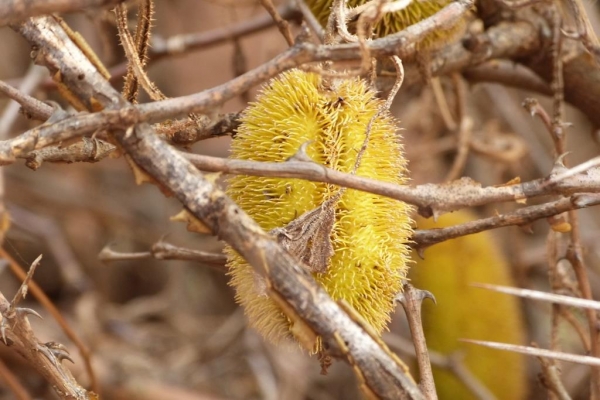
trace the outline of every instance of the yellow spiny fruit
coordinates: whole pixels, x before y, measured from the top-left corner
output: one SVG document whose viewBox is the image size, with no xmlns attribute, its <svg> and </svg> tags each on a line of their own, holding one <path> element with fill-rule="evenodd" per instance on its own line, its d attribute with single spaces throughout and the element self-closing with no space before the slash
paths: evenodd
<svg viewBox="0 0 600 400">
<path fill-rule="evenodd" d="M 404 185 L 406 164 L 395 122 L 387 110 L 378 115 L 383 104 L 361 79 L 336 80 L 326 85 L 319 75 L 292 69 L 275 79 L 263 88 L 256 101 L 244 111 L 241 124 L 231 146 L 231 158 L 257 161 L 284 162 L 295 154 L 303 144 L 309 142 L 306 152 L 315 162 L 343 172 L 352 172 L 367 133 L 367 124 L 376 116 L 356 175 Z M 330 237 L 317 240 L 330 240 L 334 253 L 323 272 L 313 272 L 313 276 L 335 300 L 343 299 L 351 306 L 379 333 L 385 328 L 394 305 L 393 297 L 400 291 L 407 272 L 408 248 L 406 244 L 411 232 L 408 205 L 385 197 L 348 189 L 333 207 L 334 217 Z M 235 176 L 229 179 L 227 193 L 266 231 L 284 227 L 303 214 L 318 207 L 339 193 L 340 187 L 306 180 L 244 176 Z M 264 285 L 243 258 L 229 248 L 228 257 L 232 285 L 236 290 L 236 298 L 244 307 L 250 323 L 266 337 L 274 341 L 292 337 L 290 320 L 265 293 Z"/>
<path fill-rule="evenodd" d="M 518 298 L 470 286 L 471 283 L 489 283 L 513 286 L 509 266 L 489 232 L 483 232 L 438 244 L 425 251 L 424 261 L 415 254 L 416 264 L 412 266 L 410 276 L 413 286 L 432 292 L 436 298 L 437 306 L 426 302 L 423 306 L 423 322 L 428 348 L 448 355 L 460 350 L 464 355 L 464 365 L 499 399 L 523 400 L 527 392 L 526 360 L 523 355 L 486 348 L 457 341 L 462 338 L 493 341 L 514 344 L 525 344 L 525 329 Z M 450 372 L 434 368 L 434 377 L 439 399 L 473 399 L 477 398 Z M 417 219 L 419 229 L 439 228 L 468 222 L 477 218 L 466 210 L 442 216 L 436 225 L 430 220 Z"/>
<path fill-rule="evenodd" d="M 385 14 L 382 19 L 378 22 L 374 28 L 375 37 L 381 37 L 402 31 L 409 26 L 421 21 L 433 15 L 452 2 L 452 0 L 413 0 L 407 7 L 399 11 Z M 445 29 L 439 29 L 426 36 L 418 45 L 423 49 L 434 49 L 451 40 L 458 33 L 462 30 L 464 23 L 457 23 L 456 25 Z M 330 13 L 333 0 L 306 0 L 307 4 L 322 25 L 326 26 Z M 347 7 L 355 7 L 365 4 L 369 0 L 347 0 Z"/>
</svg>

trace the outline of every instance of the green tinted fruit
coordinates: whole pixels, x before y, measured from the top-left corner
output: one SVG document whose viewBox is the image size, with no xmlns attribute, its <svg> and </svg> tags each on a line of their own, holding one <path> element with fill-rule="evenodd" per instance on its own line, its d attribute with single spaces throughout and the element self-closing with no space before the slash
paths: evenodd
<svg viewBox="0 0 600 400">
<path fill-rule="evenodd" d="M 526 361 L 523 355 L 486 348 L 457 341 L 462 338 L 493 341 L 514 344 L 525 344 L 525 329 L 518 298 L 470 286 L 471 283 L 489 283 L 513 286 L 509 266 L 489 232 L 484 232 L 447 241 L 427 249 L 423 261 L 415 254 L 416 263 L 411 269 L 410 277 L 414 286 L 432 292 L 437 300 L 437 306 L 427 301 L 423 306 L 423 321 L 427 343 L 430 349 L 447 355 L 460 350 L 464 355 L 464 364 L 498 399 L 523 400 L 526 394 Z M 450 372 L 434 368 L 434 376 L 439 399 L 476 399 Z M 437 228 L 468 222 L 476 218 L 466 210 L 442 216 L 436 225 L 430 220 L 417 220 L 419 229 Z"/>
</svg>

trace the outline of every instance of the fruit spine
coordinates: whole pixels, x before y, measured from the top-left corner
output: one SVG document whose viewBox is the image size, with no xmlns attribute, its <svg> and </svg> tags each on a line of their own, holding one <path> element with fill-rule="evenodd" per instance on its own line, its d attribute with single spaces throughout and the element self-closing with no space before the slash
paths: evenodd
<svg viewBox="0 0 600 400">
<path fill-rule="evenodd" d="M 229 179 L 227 193 L 267 231 L 285 227 L 300 216 L 330 201 L 333 209 L 332 225 L 327 237 L 310 239 L 306 246 L 313 247 L 321 241 L 330 241 L 334 252 L 321 272 L 312 272 L 315 278 L 334 300 L 345 300 L 379 333 L 385 328 L 394 305 L 394 296 L 400 291 L 407 272 L 408 248 L 406 244 L 411 232 L 408 205 L 391 199 L 351 189 L 340 192 L 340 188 L 333 185 L 303 180 L 265 177 L 235 176 Z M 357 175 L 398 184 L 405 184 L 406 163 L 394 120 L 387 110 L 382 111 L 383 101 L 360 79 L 336 80 L 328 84 L 317 74 L 291 69 L 264 87 L 257 100 L 244 111 L 241 124 L 231 145 L 231 158 L 269 162 L 284 162 L 294 155 L 307 142 L 306 153 L 315 162 L 343 172 L 352 172 L 368 131 L 368 143 L 356 171 Z M 261 282 L 252 269 L 237 253 L 228 249 L 231 284 L 236 290 L 236 298 L 244 307 L 250 323 L 266 337 L 276 342 L 293 336 L 291 322 L 261 288 Z M 339 201 L 332 201 L 340 194 Z M 367 128 L 373 118 L 371 129 Z"/>
</svg>

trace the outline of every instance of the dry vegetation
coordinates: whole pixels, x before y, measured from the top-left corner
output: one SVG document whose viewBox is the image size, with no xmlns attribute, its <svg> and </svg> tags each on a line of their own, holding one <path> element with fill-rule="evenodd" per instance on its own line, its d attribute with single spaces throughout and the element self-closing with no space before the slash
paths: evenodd
<svg viewBox="0 0 600 400">
<path fill-rule="evenodd" d="M 111 0 L 0 1 L 0 91 L 3 95 L 0 131 L 0 399 L 356 399 L 366 394 L 378 398 L 436 399 L 429 363 L 446 368 L 461 380 L 477 398 L 494 398 L 458 358 L 428 352 L 420 322 L 420 304 L 429 295 L 408 286 L 383 341 L 363 328 L 360 320 L 320 289 L 302 264 L 223 194 L 224 174 L 299 178 L 367 191 L 415 205 L 415 214 L 427 218 L 462 209 L 476 211 L 480 219 L 436 230 L 414 230 L 411 247 L 421 253 L 441 242 L 492 229 L 496 248 L 510 261 L 513 287 L 486 287 L 521 298 L 527 326 L 526 343 L 468 343 L 528 353 L 525 369 L 530 399 L 600 399 L 600 302 L 600 255 L 596 239 L 600 226 L 600 161 L 598 154 L 600 115 L 600 48 L 593 29 L 600 29 L 600 8 L 579 0 L 543 1 L 457 0 L 430 18 L 387 37 L 367 41 L 359 19 L 357 37 L 331 25 L 325 33 L 302 1 L 236 0 Z M 286 163 L 267 163 L 227 159 L 227 147 L 239 124 L 239 115 L 264 82 L 291 68 L 368 77 L 391 102 L 390 110 L 401 123 L 412 185 L 399 186 L 332 170 L 307 159 L 303 149 Z M 268 293 L 290 314 L 321 336 L 329 352 L 311 358 L 293 346 L 273 346 L 250 329 L 227 281 L 223 243 L 235 248 L 268 283 Z M 465 30 L 426 53 L 414 44 L 431 33 L 465 19 Z M 385 10 L 386 1 L 372 0 L 369 10 Z M 370 70 L 373 59 L 379 60 L 376 80 Z M 412 367 L 408 374 L 398 356 Z M 502 380 L 503 370 L 493 371 Z"/>
</svg>

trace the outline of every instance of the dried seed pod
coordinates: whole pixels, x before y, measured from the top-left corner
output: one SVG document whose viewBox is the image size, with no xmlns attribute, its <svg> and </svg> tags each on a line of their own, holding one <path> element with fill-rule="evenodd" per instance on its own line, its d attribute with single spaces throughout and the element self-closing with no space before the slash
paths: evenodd
<svg viewBox="0 0 600 400">
<path fill-rule="evenodd" d="M 333 185 L 296 179 L 242 176 L 230 177 L 227 193 L 266 230 L 271 232 L 293 254 L 303 261 L 316 279 L 335 300 L 343 299 L 352 307 L 379 333 L 385 328 L 394 305 L 393 298 L 400 291 L 407 272 L 408 248 L 406 244 L 411 232 L 408 205 L 388 198 L 350 189 L 340 192 L 340 188 Z M 395 122 L 387 110 L 382 111 L 383 101 L 360 79 L 337 80 L 327 84 L 316 74 L 293 70 L 283 74 L 264 87 L 257 100 L 244 111 L 242 121 L 231 147 L 231 158 L 259 161 L 283 162 L 294 156 L 305 142 L 306 154 L 315 162 L 343 172 L 351 173 L 368 132 L 368 144 L 356 171 L 357 175 L 399 184 L 405 184 L 406 165 Z M 292 335 L 291 321 L 265 293 L 264 282 L 238 254 L 228 249 L 231 284 L 236 290 L 236 298 L 244 307 L 250 323 L 266 337 L 276 342 Z M 320 350 L 318 344 L 310 350 Z M 367 128 L 373 118 L 371 130 Z M 314 213 L 304 214 L 318 208 Z"/>
<path fill-rule="evenodd" d="M 490 283 L 508 286 L 513 286 L 509 265 L 498 249 L 489 231 L 440 243 L 425 251 L 424 260 L 415 255 L 416 264 L 411 268 L 410 279 L 414 286 L 432 292 L 436 298 L 438 305 L 423 303 L 423 323 L 427 344 L 430 349 L 448 355 L 458 352 L 464 355 L 463 362 L 472 374 L 499 399 L 525 399 L 527 391 L 526 359 L 524 355 L 490 349 L 458 341 L 462 338 L 484 340 L 515 344 L 524 344 L 526 333 L 518 298 L 471 286 L 472 283 Z M 439 399 L 472 399 L 476 398 L 450 371 L 434 368 L 434 378 Z M 477 219 L 472 213 L 464 211 L 443 215 L 436 224 L 432 220 L 417 219 L 419 229 L 439 228 L 468 222 Z"/>
</svg>

